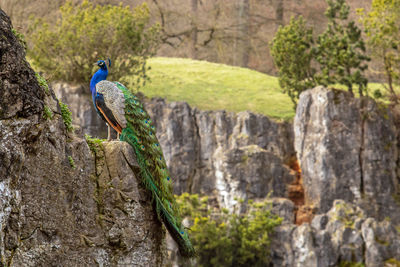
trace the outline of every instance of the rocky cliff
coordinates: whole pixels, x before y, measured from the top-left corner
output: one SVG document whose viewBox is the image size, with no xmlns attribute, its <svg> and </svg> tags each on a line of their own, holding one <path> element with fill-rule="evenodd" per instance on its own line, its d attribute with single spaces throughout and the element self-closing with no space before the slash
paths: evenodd
<svg viewBox="0 0 400 267">
<path fill-rule="evenodd" d="M 294 124 L 274 122 L 264 116 L 245 112 L 235 114 L 222 111 L 202 111 L 192 108 L 185 103 L 167 103 L 161 99 L 146 100 L 146 107 L 155 122 L 168 164 L 175 180 L 175 193 L 187 192 L 214 195 L 215 204 L 230 208 L 235 204 L 236 198 L 249 199 L 265 198 L 271 191 L 272 210 L 284 218 L 284 223 L 276 229 L 271 250 L 273 266 L 336 266 L 353 262 L 364 262 L 366 266 L 390 266 L 400 260 L 400 218 L 398 161 L 399 155 L 399 129 L 395 126 L 397 120 L 387 108 L 367 98 L 353 99 L 346 92 L 316 88 L 301 95 Z M 136 177 L 138 170 L 131 148 L 123 142 L 100 142 L 93 140 L 86 141 L 78 127 L 73 134 L 68 132 L 64 124 L 59 104 L 52 90 L 39 85 L 34 73 L 24 59 L 24 51 L 12 33 L 9 18 L 0 10 L 0 261 L 2 266 L 120 266 L 129 265 L 152 266 L 162 265 L 165 252 L 164 232 L 154 214 L 148 197 L 138 184 Z M 82 129 L 86 133 L 96 133 L 98 120 L 92 109 L 90 97 L 80 95 L 86 89 L 59 85 L 56 93 L 71 106 L 75 121 L 84 124 L 91 120 L 90 127 Z"/>
<path fill-rule="evenodd" d="M 273 190 L 271 201 L 274 212 L 284 219 L 284 223 L 276 229 L 271 249 L 273 266 L 335 266 L 362 261 L 367 266 L 390 266 L 400 260 L 400 242 L 398 157 L 399 129 L 395 126 L 396 119 L 388 108 L 367 98 L 355 99 L 346 92 L 319 87 L 301 94 L 294 124 L 274 122 L 263 116 L 246 112 L 235 114 L 222 111 L 202 111 L 192 108 L 185 103 L 168 103 L 161 99 L 146 100 L 146 107 L 157 126 L 158 136 L 175 181 L 175 193 L 188 192 L 206 194 L 215 197 L 216 203 L 224 207 L 232 207 L 236 202 L 235 197 L 246 199 L 264 198 Z M 87 106 L 91 108 L 90 100 Z"/>
<path fill-rule="evenodd" d="M 398 150 L 398 143 L 399 129 L 396 129 L 393 116 L 388 108 L 368 98 L 353 99 L 349 93 L 339 90 L 329 90 L 319 87 L 301 94 L 294 123 L 295 135 L 295 146 L 302 171 L 306 203 L 315 207 L 321 212 L 327 212 L 335 199 L 342 199 L 359 205 L 365 209 L 369 215 L 381 219 L 388 217 L 392 218 L 396 223 L 400 223 L 400 205 L 398 196 L 399 190 L 398 163 L 399 159 Z"/>
<path fill-rule="evenodd" d="M 174 189 L 177 194 L 185 192 L 213 195 L 221 206 L 230 208 L 235 204 L 235 198 L 240 198 L 245 200 L 264 197 L 271 192 L 273 197 L 288 197 L 289 193 L 287 185 L 295 181 L 296 177 L 289 165 L 294 155 L 292 126 L 288 123 L 277 123 L 264 116 L 247 112 L 243 112 L 236 114 L 223 111 L 201 111 L 181 102 L 167 103 L 164 99 L 145 100 L 145 106 L 152 118 L 157 129 L 157 135 L 163 150 L 168 165 L 174 180 Z M 105 137 L 105 123 L 92 118 L 98 117 L 93 110 L 91 98 L 87 95 L 82 96 L 78 101 L 78 93 L 86 90 L 75 87 L 68 89 L 67 85 L 57 84 L 54 87 L 57 95 L 71 106 L 74 120 L 84 125 L 84 130 L 93 135 Z M 91 130 L 97 128 L 104 129 L 99 133 Z"/>
<path fill-rule="evenodd" d="M 272 247 L 273 266 L 355 266 L 358 261 L 368 267 L 389 266 L 397 266 L 400 262 L 400 215 L 398 164 L 398 146 L 399 130 L 395 126 L 396 119 L 388 108 L 368 98 L 355 99 L 346 92 L 318 87 L 303 93 L 300 98 L 294 122 L 294 142 L 302 173 L 306 206 L 311 207 L 315 215 L 311 222 L 296 226 L 289 219 L 276 229 Z"/>
<path fill-rule="evenodd" d="M 138 170 L 132 150 L 126 143 L 114 142 L 99 144 L 91 143 L 92 153 L 78 129 L 75 134 L 67 132 L 58 102 L 52 90 L 44 86 L 40 86 L 34 72 L 26 61 L 23 49 L 12 32 L 10 19 L 0 9 L 0 230 L 0 266 L 114 266 L 118 265 L 131 266 L 161 266 L 164 258 L 164 232 L 152 209 L 148 195 L 141 189 L 136 178 Z"/>
</svg>

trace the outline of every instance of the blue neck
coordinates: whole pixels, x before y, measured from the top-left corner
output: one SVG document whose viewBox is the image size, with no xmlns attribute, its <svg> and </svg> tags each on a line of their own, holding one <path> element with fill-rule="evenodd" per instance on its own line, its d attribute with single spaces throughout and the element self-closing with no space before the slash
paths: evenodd
<svg viewBox="0 0 400 267">
<path fill-rule="evenodd" d="M 96 94 L 96 84 L 101 81 L 106 79 L 108 74 L 108 71 L 106 67 L 102 68 L 100 68 L 93 76 L 91 79 L 90 84 L 90 88 L 92 95 L 93 99 L 95 98 Z"/>
</svg>

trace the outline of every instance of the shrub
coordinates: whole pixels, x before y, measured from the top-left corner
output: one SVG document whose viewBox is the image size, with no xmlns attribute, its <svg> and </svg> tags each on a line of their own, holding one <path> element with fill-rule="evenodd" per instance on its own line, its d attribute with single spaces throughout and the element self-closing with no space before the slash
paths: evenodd
<svg viewBox="0 0 400 267">
<path fill-rule="evenodd" d="M 100 59 L 112 58 L 113 64 L 110 70 L 111 79 L 117 80 L 126 75 L 137 75 L 137 84 L 141 84 L 147 79 L 146 72 L 146 59 L 154 53 L 157 45 L 158 26 L 149 26 L 149 11 L 145 3 L 132 10 L 127 6 L 95 5 L 86 0 L 79 6 L 75 6 L 70 0 L 60 8 L 61 17 L 53 26 L 38 18 L 30 29 L 30 40 L 34 47 L 27 51 L 33 63 L 38 69 L 47 73 L 53 79 L 81 83 L 88 83 L 92 74 L 98 68 L 93 64 Z"/>
<path fill-rule="evenodd" d="M 190 235 L 191 239 L 198 255 L 197 266 L 267 266 L 270 260 L 270 253 L 269 248 L 271 239 L 270 238 L 274 228 L 281 223 L 282 219 L 277 216 L 272 214 L 270 210 L 270 205 L 265 202 L 249 204 L 248 212 L 243 214 L 231 213 L 224 209 L 220 210 L 209 206 L 207 197 L 199 198 L 198 195 L 190 195 L 186 193 L 177 197 L 177 201 L 180 206 L 182 216 L 188 216 L 192 225 Z"/>
</svg>

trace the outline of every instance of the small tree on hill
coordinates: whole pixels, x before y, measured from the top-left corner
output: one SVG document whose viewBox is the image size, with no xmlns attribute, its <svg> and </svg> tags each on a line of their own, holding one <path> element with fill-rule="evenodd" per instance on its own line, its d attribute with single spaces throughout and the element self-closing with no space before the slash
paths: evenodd
<svg viewBox="0 0 400 267">
<path fill-rule="evenodd" d="M 145 3 L 132 10 L 127 6 L 95 5 L 86 0 L 78 7 L 69 1 L 60 9 L 61 17 L 54 26 L 38 19 L 31 29 L 30 40 L 33 45 L 32 49 L 28 50 L 28 54 L 37 68 L 51 76 L 52 79 L 86 84 L 97 67 L 92 64 L 101 59 L 111 58 L 114 63 L 110 71 L 113 79 L 117 80 L 126 75 L 137 75 L 137 85 L 142 84 L 146 79 L 146 59 L 154 53 L 157 46 L 158 26 L 149 26 L 149 11 Z"/>
<path fill-rule="evenodd" d="M 318 38 L 315 45 L 312 34 L 312 29 L 306 27 L 306 23 L 301 16 L 297 19 L 292 18 L 289 24 L 279 28 L 271 44 L 271 54 L 279 71 L 279 82 L 285 93 L 288 93 L 295 104 L 301 92 L 317 85 L 322 85 L 327 86 L 333 84 L 344 84 L 353 95 L 353 85 L 358 85 L 360 96 L 366 90 L 367 80 L 363 72 L 368 66 L 364 63 L 369 60 L 365 53 L 365 45 L 362 38 L 360 29 L 356 26 L 354 21 L 348 21 L 349 7 L 344 0 L 327 0 L 328 7 L 325 13 L 329 21 L 327 28 Z"/>
<path fill-rule="evenodd" d="M 279 70 L 279 82 L 285 93 L 289 95 L 293 103 L 296 105 L 300 93 L 307 89 L 314 87 L 316 83 L 314 79 L 315 70 L 312 66 L 312 60 L 315 55 L 315 51 L 312 47 L 313 41 L 313 32 L 312 28 L 308 28 L 304 19 L 300 16 L 299 18 L 291 18 L 290 23 L 285 27 L 280 26 L 271 44 L 271 53 L 275 64 Z"/>
<path fill-rule="evenodd" d="M 367 37 L 367 44 L 371 52 L 372 56 L 379 60 L 383 65 L 383 72 L 386 77 L 389 91 L 394 102 L 398 103 L 398 98 L 394 89 L 394 84 L 399 83 L 400 79 L 400 0 L 373 0 L 371 10 L 367 13 L 360 9 L 365 32 Z"/>
<path fill-rule="evenodd" d="M 366 53 L 365 44 L 361 36 L 361 31 L 356 25 L 354 21 L 348 21 L 350 7 L 346 4 L 345 0 L 327 0 L 328 7 L 325 13 L 329 21 L 327 28 L 322 34 L 318 36 L 317 43 L 317 54 L 316 59 L 320 65 L 321 70 L 316 77 L 318 84 L 326 85 L 338 83 L 347 86 L 349 92 L 353 94 L 353 85 L 357 85 L 359 89 L 360 96 L 366 90 L 368 81 L 363 72 L 369 67 L 365 62 L 370 60 Z"/>
</svg>

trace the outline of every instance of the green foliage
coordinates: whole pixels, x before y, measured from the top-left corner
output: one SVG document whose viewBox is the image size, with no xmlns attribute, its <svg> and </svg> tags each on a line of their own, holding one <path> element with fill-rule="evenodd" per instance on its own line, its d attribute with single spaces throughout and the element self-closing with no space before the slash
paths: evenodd
<svg viewBox="0 0 400 267">
<path fill-rule="evenodd" d="M 366 55 L 365 45 L 361 35 L 361 31 L 356 25 L 354 21 L 348 20 L 349 11 L 349 7 L 344 0 L 327 0 L 328 7 L 325 13 L 328 19 L 328 25 L 326 30 L 318 36 L 315 45 L 312 35 L 312 30 L 306 26 L 306 23 L 302 17 L 296 19 L 292 18 L 289 24 L 283 27 L 280 27 L 273 40 L 271 47 L 271 53 L 275 63 L 279 70 L 279 82 L 285 92 L 288 93 L 293 102 L 296 102 L 301 92 L 316 85 L 322 85 L 326 86 L 340 84 L 345 85 L 353 95 L 353 85 L 358 85 L 360 95 L 367 91 L 367 85 L 368 81 L 363 73 L 368 67 L 365 62 L 370 60 Z M 318 70 L 316 71 L 313 66 Z"/>
<path fill-rule="evenodd" d="M 51 120 L 52 119 L 54 114 L 53 113 L 51 109 L 46 105 L 45 104 L 44 109 L 43 118 L 47 120 Z"/>
<path fill-rule="evenodd" d="M 312 60 L 315 55 L 315 49 L 312 48 L 313 40 L 313 29 L 306 26 L 306 23 L 302 16 L 298 18 L 292 17 L 289 24 L 284 27 L 280 26 L 271 44 L 271 53 L 275 64 L 279 70 L 279 83 L 285 93 L 289 95 L 293 103 L 296 104 L 299 97 L 300 93 L 307 89 L 314 87 L 316 84 L 314 79 L 315 69 L 312 68 L 311 64 Z"/>
<path fill-rule="evenodd" d="M 36 72 L 35 75 L 40 86 L 44 88 L 47 95 L 51 94 L 50 93 L 49 87 L 47 82 L 45 78 L 43 78 L 40 74 Z"/>
<path fill-rule="evenodd" d="M 103 139 L 94 138 L 87 134 L 85 134 L 85 138 L 88 145 L 91 151 L 96 154 L 101 148 L 103 142 L 107 140 Z"/>
<path fill-rule="evenodd" d="M 383 96 L 382 92 L 378 89 L 375 89 L 373 93 L 373 96 L 375 99 L 379 99 L 383 97 Z"/>
<path fill-rule="evenodd" d="M 391 258 L 385 261 L 385 266 L 390 267 L 400 267 L 400 261 L 395 259 L 396 258 Z"/>
<path fill-rule="evenodd" d="M 270 260 L 270 237 L 275 227 L 281 223 L 282 219 L 272 214 L 270 210 L 270 205 L 266 202 L 249 204 L 248 212 L 244 214 L 230 213 L 225 209 L 221 210 L 215 208 L 213 209 L 209 206 L 207 197 L 198 198 L 198 195 L 190 195 L 185 193 L 177 197 L 177 201 L 180 206 L 182 216 L 188 216 L 192 224 L 190 236 L 198 255 L 198 261 L 196 266 L 267 266 Z"/>
<path fill-rule="evenodd" d="M 318 36 L 317 43 L 317 54 L 316 59 L 321 67 L 321 71 L 314 77 L 318 80 L 318 84 L 326 85 L 338 83 L 345 85 L 352 94 L 353 92 L 353 85 L 357 85 L 359 89 L 359 94 L 362 95 L 366 91 L 368 81 L 363 72 L 369 67 L 365 62 L 370 60 L 366 54 L 366 50 L 364 42 L 361 35 L 361 31 L 356 25 L 354 21 L 349 21 L 348 18 L 350 9 L 345 0 L 327 0 L 328 7 L 325 13 L 328 19 L 328 24 L 327 28 L 322 34 Z"/>
<path fill-rule="evenodd" d="M 61 114 L 66 128 L 68 132 L 72 132 L 73 131 L 72 120 L 72 114 L 69 109 L 68 106 L 59 100 L 59 104 L 61 109 Z"/>
<path fill-rule="evenodd" d="M 25 51 L 27 47 L 27 43 L 26 43 L 24 35 L 17 31 L 16 29 L 12 28 L 11 30 L 14 35 L 15 35 L 19 42 L 22 46 L 24 49 Z"/>
<path fill-rule="evenodd" d="M 71 1 L 67 1 L 60 9 L 61 17 L 54 26 L 40 19 L 36 20 L 30 30 L 30 40 L 33 44 L 33 48 L 28 51 L 34 65 L 41 70 L 48 73 L 53 79 L 71 82 L 87 83 L 93 73 L 98 68 L 93 65 L 99 59 L 111 58 L 113 62 L 110 73 L 112 79 L 117 80 L 124 76 L 135 76 L 135 86 L 143 85 L 147 78 L 146 71 L 146 59 L 154 53 L 158 42 L 158 26 L 149 26 L 149 11 L 147 5 L 143 4 L 132 10 L 128 6 L 96 5 L 86 0 L 76 7 Z"/>
<path fill-rule="evenodd" d="M 76 169 L 76 166 L 73 158 L 71 157 L 73 156 L 68 156 L 68 160 L 72 169 Z"/>
<path fill-rule="evenodd" d="M 358 11 L 361 16 L 361 18 L 367 38 L 367 43 L 369 50 L 374 58 L 378 60 L 381 64 L 378 70 L 379 73 L 383 73 L 386 77 L 388 86 L 388 90 L 393 100 L 398 104 L 398 98 L 394 89 L 394 84 L 399 84 L 400 80 L 400 0 L 373 0 L 371 9 L 366 13 L 362 8 Z"/>
</svg>

